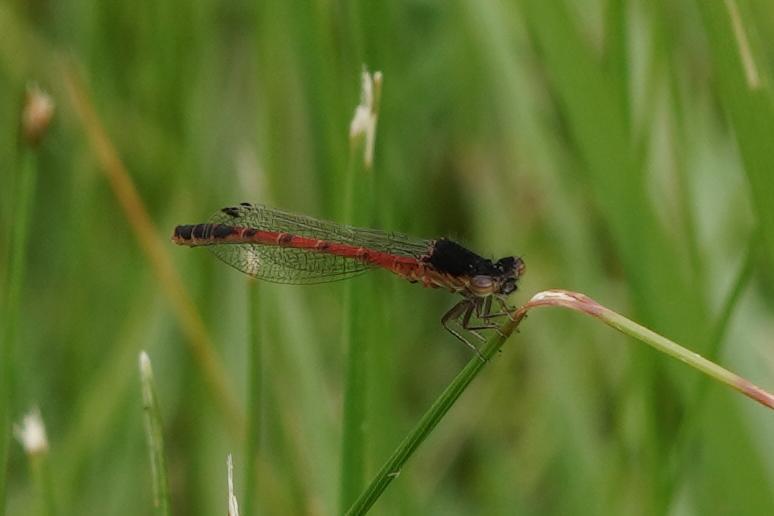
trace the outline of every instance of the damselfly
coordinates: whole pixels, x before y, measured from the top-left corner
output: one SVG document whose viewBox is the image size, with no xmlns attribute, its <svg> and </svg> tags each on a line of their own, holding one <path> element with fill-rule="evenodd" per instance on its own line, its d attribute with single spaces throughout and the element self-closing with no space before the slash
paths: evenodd
<svg viewBox="0 0 774 516">
<path fill-rule="evenodd" d="M 449 323 L 454 322 L 478 338 L 484 340 L 479 331 L 498 327 L 491 319 L 511 314 L 513 310 L 506 302 L 507 297 L 517 289 L 517 281 L 525 271 L 525 265 L 521 257 L 509 256 L 495 261 L 485 258 L 446 238 L 431 240 L 415 239 L 402 234 L 353 227 L 315 219 L 255 204 L 243 203 L 237 206 L 223 208 L 206 223 L 176 226 L 172 241 L 185 246 L 206 246 L 225 263 L 251 276 L 270 282 L 293 284 L 323 283 L 348 278 L 374 268 L 385 269 L 413 283 L 419 283 L 426 287 L 443 288 L 462 295 L 462 299 L 443 315 L 441 322 L 445 329 L 477 352 L 477 348 Z M 493 311 L 493 302 L 498 304 Z"/>
</svg>

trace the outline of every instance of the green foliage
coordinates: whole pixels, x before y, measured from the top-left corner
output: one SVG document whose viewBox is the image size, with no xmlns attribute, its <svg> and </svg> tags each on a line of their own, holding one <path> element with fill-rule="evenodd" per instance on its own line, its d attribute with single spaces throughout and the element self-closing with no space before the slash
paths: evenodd
<svg viewBox="0 0 774 516">
<path fill-rule="evenodd" d="M 11 273 L 12 236 L 23 217 L 16 194 L 27 160 L 17 149 L 19 101 L 30 80 L 51 92 L 58 107 L 54 125 L 39 148 L 18 319 L 6 320 L 15 308 L 0 305 L 0 328 L 17 328 L 8 369 L 10 422 L 38 404 L 47 426 L 53 503 L 64 514 L 154 514 L 136 357 L 145 348 L 153 361 L 173 514 L 225 514 L 227 453 L 234 453 L 237 496 L 258 514 L 334 514 L 363 489 L 471 356 L 437 322 L 455 298 L 377 272 L 339 284 L 302 287 L 249 282 L 202 250 L 178 248 L 167 240 L 175 224 L 202 222 L 219 208 L 240 201 L 256 201 L 309 215 L 428 237 L 452 236 L 487 256 L 522 255 L 528 267 L 513 305 L 548 287 L 577 290 L 770 389 L 774 386 L 774 357 L 771 350 L 774 248 L 771 58 L 774 53 L 774 6 L 760 0 L 698 1 L 398 1 L 394 2 L 180 1 L 7 3 L 0 4 L 0 295 L 5 301 Z M 698 374 L 589 320 L 555 311 L 535 311 L 481 372 L 374 505 L 375 514 L 714 514 L 774 513 L 774 420 L 765 409 L 719 385 L 699 383 Z M 131 178 L 185 291 L 178 299 L 115 194 L 64 78 L 75 69 L 83 77 L 88 97 Z M 373 171 L 353 181 L 348 133 L 364 66 L 384 73 Z M 6 514 L 25 514 L 36 493 L 21 448 L 12 440 L 7 463 Z M 211 366 L 195 337 L 223 363 Z M 185 314 L 205 324 L 191 330 Z"/>
</svg>

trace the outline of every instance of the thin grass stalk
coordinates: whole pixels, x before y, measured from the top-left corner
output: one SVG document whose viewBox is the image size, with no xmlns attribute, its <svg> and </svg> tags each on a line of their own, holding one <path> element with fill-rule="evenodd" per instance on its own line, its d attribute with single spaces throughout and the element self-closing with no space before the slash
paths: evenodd
<svg viewBox="0 0 774 516">
<path fill-rule="evenodd" d="M 364 307 L 368 300 L 366 285 L 351 283 L 346 288 L 345 312 L 346 330 L 344 338 L 346 349 L 346 370 L 343 412 L 339 506 L 342 510 L 350 505 L 362 490 L 365 483 L 365 466 L 367 453 L 366 440 L 368 393 L 368 358 L 371 339 L 367 338 L 368 325 L 363 324 L 367 315 Z M 372 174 L 375 131 L 382 75 L 377 72 L 373 76 L 364 70 L 361 103 L 357 106 L 350 130 L 350 147 L 347 184 L 347 198 L 348 220 L 354 223 L 367 224 L 368 215 L 366 211 L 371 205 L 373 180 Z"/>
<path fill-rule="evenodd" d="M 227 475 L 228 497 L 228 516 L 239 516 L 240 512 L 237 498 L 234 492 L 233 471 L 233 462 L 232 455 L 228 453 L 227 462 Z"/>
<path fill-rule="evenodd" d="M 22 445 L 28 459 L 34 491 L 35 503 L 30 513 L 45 516 L 52 516 L 56 514 L 49 462 L 49 447 L 44 424 L 39 409 L 35 409 L 24 417 L 22 424 L 14 427 L 14 432 Z"/>
<path fill-rule="evenodd" d="M 361 292 L 355 292 L 356 286 L 347 284 L 344 304 L 346 328 L 344 338 L 346 348 L 345 365 L 345 375 L 341 453 L 339 508 L 347 507 L 363 487 L 365 480 L 365 438 L 367 395 L 368 386 L 367 361 L 369 340 L 360 333 L 360 320 L 364 315 L 360 309 L 358 301 L 363 297 Z"/>
<path fill-rule="evenodd" d="M 706 401 L 710 383 L 708 377 L 703 376 L 699 378 L 693 394 L 693 401 L 686 406 L 694 407 L 681 426 L 670 450 L 670 456 L 676 461 L 672 473 L 672 477 L 665 487 L 668 494 L 664 511 L 675 503 L 675 496 L 679 492 L 677 478 L 680 472 L 691 464 L 691 445 L 700 430 L 701 418 Z M 733 315 L 745 290 L 749 286 L 755 262 L 761 249 L 760 241 L 756 231 L 750 238 L 746 255 L 733 283 L 730 291 L 720 311 L 713 329 L 706 355 L 710 359 L 716 359 L 719 355 Z"/>
<path fill-rule="evenodd" d="M 765 56 L 757 55 L 753 40 L 757 28 L 745 26 L 747 5 L 736 0 L 726 0 L 722 2 L 696 2 L 709 44 L 714 76 L 718 87 L 718 100 L 728 116 L 750 186 L 749 190 L 761 232 L 760 236 L 769 266 L 774 265 L 774 208 L 771 201 L 774 196 L 774 182 L 771 171 L 774 167 L 774 156 L 771 151 L 770 132 L 774 122 L 774 108 L 772 91 L 765 67 L 758 68 L 767 61 Z"/>
<path fill-rule="evenodd" d="M 141 381 L 144 417 L 145 431 L 149 451 L 151 467 L 155 514 L 159 516 L 169 516 L 171 512 L 171 506 L 169 494 L 169 487 L 164 449 L 163 427 L 159 403 L 157 398 L 151 364 L 148 356 L 143 350 L 139 357 L 139 365 Z"/>
<path fill-rule="evenodd" d="M 345 514 L 350 515 L 361 515 L 366 513 L 384 492 L 394 478 L 398 476 L 407 460 L 432 431 L 472 381 L 518 327 L 530 309 L 545 306 L 551 306 L 567 308 L 596 318 L 619 331 L 687 364 L 719 382 L 727 385 L 767 407 L 774 410 L 774 395 L 699 355 L 603 306 L 583 294 L 561 290 L 551 290 L 535 294 L 529 302 L 516 310 L 513 314 L 486 343 L 481 351 L 483 360 L 477 356 L 470 360 L 463 370 L 458 374 L 422 417 L 417 425 L 399 445 L 368 487 Z"/>
<path fill-rule="evenodd" d="M 0 422 L 0 487 L 0 514 L 4 514 L 8 450 L 10 437 L 11 413 L 13 397 L 13 359 L 17 336 L 20 313 L 21 293 L 25 275 L 28 233 L 30 220 L 30 211 L 37 175 L 37 159 L 35 153 L 24 151 L 21 162 L 21 169 L 16 198 L 18 203 L 15 212 L 17 216 L 13 224 L 7 285 L 7 292 L 5 302 L 5 328 L 0 349 Z"/>
<path fill-rule="evenodd" d="M 37 495 L 39 503 L 39 510 L 38 514 L 42 516 L 54 516 L 57 514 L 50 468 L 50 461 L 47 454 L 39 455 L 29 456 L 29 460 L 35 492 Z"/>
<path fill-rule="evenodd" d="M 505 325 L 488 340 L 480 351 L 482 357 L 475 355 L 436 400 L 414 428 L 399 445 L 368 487 L 348 510 L 346 515 L 361 515 L 366 513 L 383 493 L 392 481 L 398 477 L 405 463 L 433 430 L 468 386 L 500 348 L 515 329 L 525 314 L 517 315 L 516 320 Z"/>
<path fill-rule="evenodd" d="M 605 55 L 607 68 L 612 72 L 610 76 L 615 79 L 615 85 L 620 92 L 619 99 L 621 112 L 625 119 L 625 127 L 631 130 L 631 108 L 628 95 L 629 88 L 630 62 L 627 54 L 629 41 L 627 12 L 628 4 L 627 0 L 612 0 L 607 3 L 605 11 Z"/>
<path fill-rule="evenodd" d="M 557 306 L 571 309 L 594 317 L 617 330 L 646 344 L 663 353 L 683 362 L 713 379 L 728 386 L 767 407 L 774 409 L 774 395 L 738 375 L 660 335 L 601 305 L 592 299 L 580 293 L 561 290 L 550 290 L 536 294 L 526 305 L 518 309 L 519 313 L 541 306 Z"/>
<path fill-rule="evenodd" d="M 346 349 L 345 362 L 345 374 L 341 452 L 340 492 L 339 508 L 346 508 L 362 490 L 365 482 L 365 464 L 367 447 L 365 439 L 368 384 L 368 360 L 370 340 L 364 334 L 367 330 L 362 320 L 367 315 L 363 309 L 363 303 L 368 302 L 364 292 L 364 285 L 351 282 L 345 286 L 344 318 L 345 324 L 344 344 Z M 353 145 L 350 152 L 349 169 L 350 192 L 358 190 L 357 186 L 368 179 L 363 177 L 364 169 L 357 146 Z M 352 194 L 350 198 L 350 213 L 357 211 Z M 360 216 L 352 213 L 347 219 L 359 220 Z"/>
<path fill-rule="evenodd" d="M 244 482 L 242 500 L 242 513 L 247 516 L 256 513 L 255 499 L 254 495 L 257 491 L 261 430 L 262 386 L 263 377 L 261 347 L 260 302 L 260 290 L 253 280 L 248 282 L 249 307 L 248 320 L 248 361 L 247 382 L 249 391 L 247 398 L 248 402 L 246 411 L 247 417 Z"/>
<path fill-rule="evenodd" d="M 728 296 L 723 304 L 712 331 L 709 345 L 706 354 L 709 359 L 715 360 L 719 355 L 732 318 L 746 289 L 749 285 L 752 278 L 756 263 L 761 251 L 761 242 L 759 232 L 755 230 L 749 240 L 744 260 L 737 273 Z M 704 376 L 699 382 L 697 397 L 696 401 L 700 403 L 701 392 L 709 385 Z"/>
<path fill-rule="evenodd" d="M 13 380 L 14 368 L 13 359 L 18 337 L 18 328 L 21 309 L 21 296 L 26 274 L 27 252 L 27 245 L 33 199 L 37 181 L 38 167 L 37 146 L 47 130 L 53 114 L 53 104 L 48 96 L 36 88 L 31 86 L 28 90 L 25 100 L 20 127 L 20 173 L 16 180 L 16 205 L 13 210 L 17 217 L 12 223 L 8 274 L 6 284 L 7 291 L 4 301 L 4 331 L 0 332 L 0 515 L 5 513 L 7 464 L 10 441 L 11 412 L 13 405 Z"/>
</svg>

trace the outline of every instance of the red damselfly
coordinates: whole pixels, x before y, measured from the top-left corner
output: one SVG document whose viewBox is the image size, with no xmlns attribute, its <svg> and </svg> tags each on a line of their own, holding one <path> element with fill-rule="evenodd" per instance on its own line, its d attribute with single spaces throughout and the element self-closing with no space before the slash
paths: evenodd
<svg viewBox="0 0 774 516">
<path fill-rule="evenodd" d="M 242 203 L 237 206 L 223 208 L 206 223 L 176 226 L 172 239 L 176 244 L 188 246 L 205 246 L 224 262 L 248 275 L 270 282 L 293 284 L 323 283 L 348 278 L 374 268 L 385 269 L 413 283 L 419 283 L 426 287 L 445 288 L 464 297 L 440 318 L 442 325 L 457 338 L 478 352 L 477 348 L 449 323 L 453 322 L 483 341 L 479 331 L 498 327 L 491 319 L 510 314 L 513 310 L 506 302 L 507 297 L 517 289 L 517 281 L 525 271 L 525 264 L 520 257 L 510 256 L 494 261 L 480 256 L 457 243 L 445 238 L 430 240 L 415 239 L 402 234 L 347 226 L 290 213 L 256 204 Z M 499 306 L 493 310 L 493 301 Z"/>
</svg>

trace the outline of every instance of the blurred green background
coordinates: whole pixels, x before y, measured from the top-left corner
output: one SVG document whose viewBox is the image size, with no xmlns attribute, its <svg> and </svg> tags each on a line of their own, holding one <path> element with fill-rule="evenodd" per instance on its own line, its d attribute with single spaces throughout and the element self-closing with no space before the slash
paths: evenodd
<svg viewBox="0 0 774 516">
<path fill-rule="evenodd" d="M 137 366 L 138 351 L 147 350 L 154 367 L 163 415 L 173 514 L 226 513 L 226 454 L 234 453 L 237 496 L 257 514 L 336 514 L 374 473 L 471 355 L 438 325 L 454 298 L 377 272 L 342 283 L 303 287 L 257 283 L 220 263 L 207 252 L 176 247 L 168 240 L 175 224 L 203 222 L 220 207 L 248 200 L 339 222 L 354 222 L 424 237 L 451 236 L 487 256 L 522 255 L 529 269 L 512 301 L 520 304 L 542 289 L 565 288 L 582 292 L 770 389 L 774 387 L 774 161 L 771 71 L 774 60 L 774 5 L 765 0 L 689 1 L 365 1 L 359 2 L 215 1 L 52 2 L 0 2 L 0 292 L 6 292 L 12 228 L 19 223 L 19 179 L 31 152 L 18 145 L 18 114 L 26 85 L 34 81 L 54 97 L 57 117 L 33 161 L 37 172 L 16 341 L 2 370 L 11 373 L 10 419 L 16 423 L 34 405 L 47 423 L 52 503 L 60 514 L 152 514 L 153 499 Z M 774 514 L 774 419 L 766 409 L 588 318 L 555 310 L 537 310 L 484 370 L 376 504 L 374 514 Z M 150 259 L 110 182 L 68 82 L 77 75 L 149 214 L 163 256 Z M 373 173 L 353 179 L 348 133 L 364 66 L 384 75 Z M 41 496 L 20 445 L 9 443 L 6 514 L 32 514 Z M 217 391 L 190 344 L 197 335 L 221 362 L 213 374 L 227 390 Z M 206 337 L 170 300 L 185 292 L 204 323 Z M 185 291 L 166 288 L 158 261 L 170 260 Z M 363 410 L 358 425 L 344 417 L 345 398 Z M 355 182 L 367 185 L 351 206 L 345 193 Z M 248 456 L 256 453 L 256 477 L 246 486 Z M 346 366 L 353 349 L 363 352 L 355 375 Z M 244 435 L 247 414 L 257 426 Z"/>
</svg>

